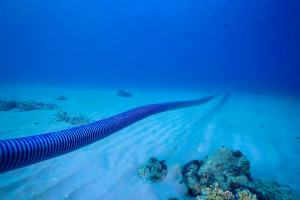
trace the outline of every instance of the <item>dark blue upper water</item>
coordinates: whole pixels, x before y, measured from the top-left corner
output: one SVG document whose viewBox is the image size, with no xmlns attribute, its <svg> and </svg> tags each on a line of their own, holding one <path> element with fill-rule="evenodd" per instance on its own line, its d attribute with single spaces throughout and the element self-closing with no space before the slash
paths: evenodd
<svg viewBox="0 0 300 200">
<path fill-rule="evenodd" d="M 296 0 L 203 0 L 199 1 L 193 0 L 182 1 L 176 0 L 119 0 L 115 1 L 105 0 L 74 0 L 70 1 L 54 0 L 49 1 L 33 0 L 0 0 L 0 77 L 3 82 L 12 82 L 16 81 L 27 82 L 102 84 L 107 84 L 129 86 L 135 85 L 144 86 L 187 86 L 200 87 L 207 84 L 233 86 L 231 85 L 295 89 L 300 87 L 300 1 Z"/>
</svg>

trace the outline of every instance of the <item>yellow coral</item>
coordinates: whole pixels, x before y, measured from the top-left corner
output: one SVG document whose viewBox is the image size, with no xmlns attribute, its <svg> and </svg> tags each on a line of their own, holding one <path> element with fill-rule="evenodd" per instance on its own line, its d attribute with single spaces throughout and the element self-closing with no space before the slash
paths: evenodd
<svg viewBox="0 0 300 200">
<path fill-rule="evenodd" d="M 197 200 L 230 200 L 230 199 L 234 200 L 234 196 L 231 192 L 227 191 L 224 192 L 222 189 L 219 189 L 219 185 L 216 183 L 215 183 L 209 187 L 202 189 L 202 194 L 201 196 L 197 196 Z"/>
<path fill-rule="evenodd" d="M 257 200 L 257 198 L 255 194 L 252 195 L 248 190 L 238 190 L 238 194 L 237 192 L 236 196 L 238 199 L 239 200 Z"/>
<path fill-rule="evenodd" d="M 220 189 L 218 184 L 216 183 L 215 183 L 209 187 L 203 188 L 201 191 L 201 195 L 199 196 L 197 196 L 196 200 L 233 200 L 235 199 L 233 194 L 231 192 L 227 191 L 224 192 L 222 189 Z M 238 200 L 257 200 L 257 198 L 255 194 L 251 194 L 248 190 L 237 190 L 237 192 L 236 196 Z"/>
</svg>

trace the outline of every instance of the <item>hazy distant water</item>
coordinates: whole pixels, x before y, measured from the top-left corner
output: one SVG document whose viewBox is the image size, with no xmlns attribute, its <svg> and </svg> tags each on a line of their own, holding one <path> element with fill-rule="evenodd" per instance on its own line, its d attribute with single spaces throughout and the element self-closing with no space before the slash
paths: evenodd
<svg viewBox="0 0 300 200">
<path fill-rule="evenodd" d="M 199 87 L 206 84 L 225 85 L 240 85 L 281 87 L 285 89 L 299 87 L 300 83 L 300 11 L 300 2 L 296 0 L 285 1 L 281 0 L 255 0 L 251 1 L 221 0 L 184 1 L 174 0 L 147 0 L 143 1 L 127 0 L 114 1 L 102 0 L 78 1 L 0 0 L 0 76 L 2 83 L 11 81 L 30 82 L 79 84 L 83 83 L 131 86 L 187 86 Z"/>
<path fill-rule="evenodd" d="M 167 187 L 154 187 L 153 194 L 168 199 L 166 191 L 174 194 L 185 194 L 174 186 L 177 182 L 170 179 L 176 175 L 176 166 L 194 159 L 201 159 L 210 154 L 216 149 L 224 145 L 241 150 L 251 160 L 251 172 L 255 178 L 270 177 L 300 192 L 299 165 L 299 101 L 294 96 L 276 95 L 262 92 L 267 88 L 284 91 L 300 91 L 300 0 L 180 0 L 70 0 L 53 0 L 49 1 L 33 0 L 0 0 L 0 100 L 14 98 L 22 101 L 31 100 L 57 104 L 61 109 L 69 113 L 82 114 L 94 121 L 146 104 L 197 98 L 202 95 L 211 94 L 224 88 L 252 88 L 253 94 L 231 92 L 230 98 L 222 109 L 212 109 L 215 103 L 183 110 L 177 110 L 148 118 L 107 138 L 76 152 L 25 168 L 1 176 L 2 198 L 11 199 L 18 197 L 60 199 L 67 197 L 76 198 L 109 199 L 113 196 L 126 194 L 144 198 L 150 195 L 148 185 L 138 179 L 135 168 L 151 156 L 170 157 Z M 49 111 L 18 112 L 14 110 L 10 112 L 1 112 L 1 138 L 20 137 L 65 129 L 70 125 L 54 121 L 55 110 Z M 117 91 L 110 88 L 128 89 L 135 98 L 122 98 L 117 96 Z M 6 87 L 6 83 L 33 83 L 34 87 Z M 58 95 L 67 95 L 68 101 L 56 101 Z M 76 89 L 64 86 L 84 86 Z M 145 90 L 150 87 L 160 90 Z"/>
</svg>

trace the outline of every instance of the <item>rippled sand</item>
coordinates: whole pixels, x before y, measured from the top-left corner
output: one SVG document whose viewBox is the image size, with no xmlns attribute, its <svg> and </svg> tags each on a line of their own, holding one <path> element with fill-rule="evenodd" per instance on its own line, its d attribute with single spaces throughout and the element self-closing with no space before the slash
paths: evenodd
<svg viewBox="0 0 300 200">
<path fill-rule="evenodd" d="M 232 92 L 224 104 L 220 106 L 221 96 L 201 106 L 175 110 L 151 116 L 104 139 L 86 147 L 62 156 L 30 166 L 0 175 L 0 199 L 113 199 L 167 199 L 171 197 L 185 200 L 185 187 L 177 181 L 180 171 L 180 165 L 194 159 L 202 159 L 215 151 L 218 147 L 224 146 L 240 150 L 247 156 L 251 164 L 251 173 L 254 178 L 268 177 L 274 179 L 280 183 L 289 185 L 300 193 L 300 140 L 298 139 L 300 130 L 300 104 L 299 97 L 284 95 Z M 142 105 L 171 101 L 196 99 L 213 93 L 203 90 L 183 91 L 151 90 L 145 91 L 132 89 L 133 98 L 117 97 L 117 90 L 102 88 L 79 89 L 73 88 L 61 88 L 41 86 L 25 86 L 23 87 L 2 87 L 0 98 L 5 99 L 35 100 L 40 102 L 57 104 L 62 110 L 72 114 L 81 114 L 92 121 L 99 120 Z M 65 122 L 57 122 L 53 116 L 56 110 L 38 110 L 22 112 L 12 110 L 7 112 L 0 111 L 0 139 L 27 136 L 60 130 L 72 127 L 72 125 Z M 168 167 L 168 175 L 161 183 L 151 183 L 140 180 L 136 172 L 137 166 L 148 160 L 152 156 L 165 160 Z M 68 100 L 60 101 L 55 99 L 61 95 L 67 96 Z"/>
</svg>

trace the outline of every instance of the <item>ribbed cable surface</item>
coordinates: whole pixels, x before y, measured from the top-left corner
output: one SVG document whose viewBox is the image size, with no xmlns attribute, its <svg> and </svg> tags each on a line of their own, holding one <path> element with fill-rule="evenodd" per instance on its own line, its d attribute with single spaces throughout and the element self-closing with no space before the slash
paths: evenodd
<svg viewBox="0 0 300 200">
<path fill-rule="evenodd" d="M 0 140 L 0 173 L 6 172 L 12 170 L 39 162 L 45 160 L 68 153 L 85 146 L 102 139 L 136 122 L 154 114 L 175 109 L 199 105 L 208 102 L 216 96 L 210 96 L 199 100 L 174 102 L 148 105 L 136 108 L 120 114 L 98 121 L 89 124 L 60 131 L 27 137 L 3 140 Z"/>
</svg>

